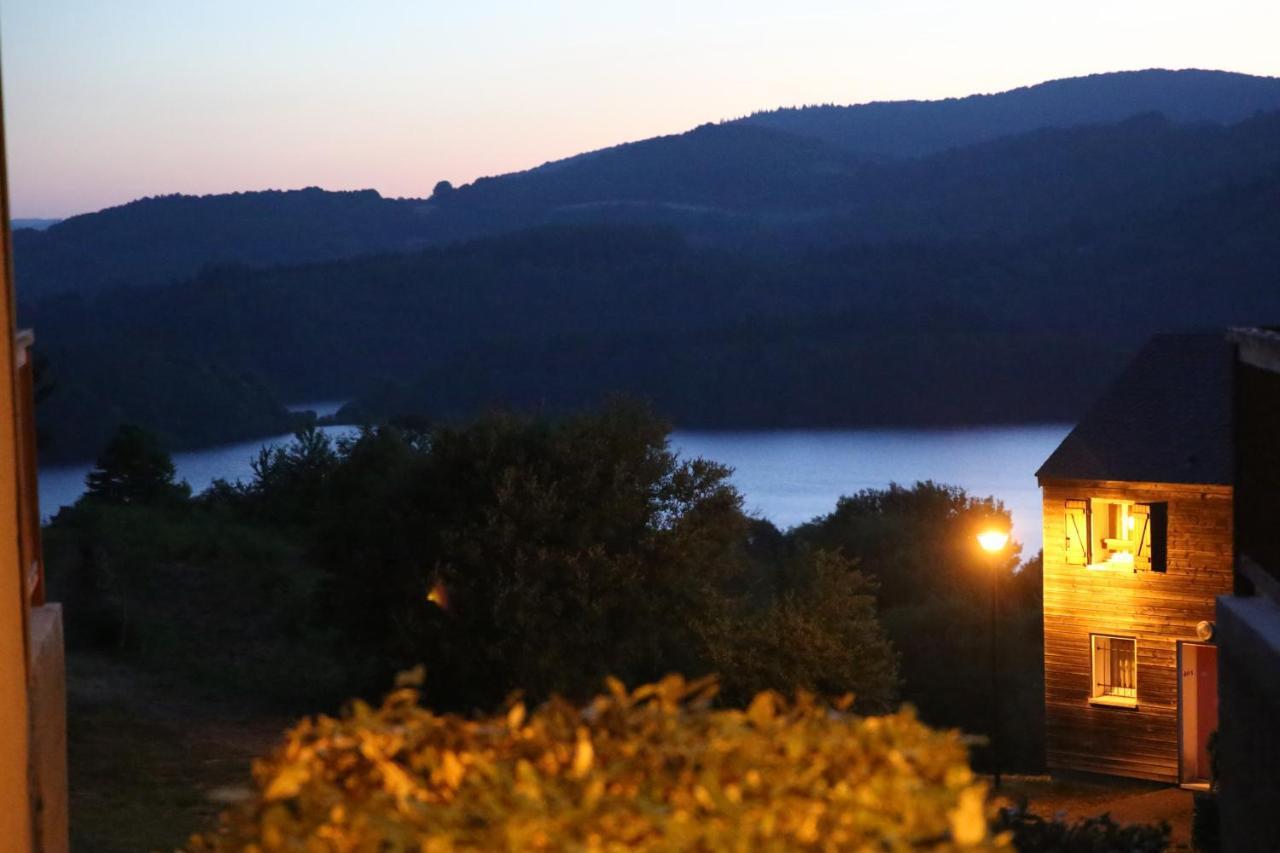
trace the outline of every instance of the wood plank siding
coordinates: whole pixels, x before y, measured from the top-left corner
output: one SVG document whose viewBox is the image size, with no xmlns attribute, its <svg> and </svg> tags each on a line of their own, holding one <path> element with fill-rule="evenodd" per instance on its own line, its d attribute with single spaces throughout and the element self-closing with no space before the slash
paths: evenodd
<svg viewBox="0 0 1280 853">
<path fill-rule="evenodd" d="M 1076 770 L 1177 783 L 1178 779 L 1178 641 L 1197 641 L 1196 624 L 1214 619 L 1216 596 L 1230 592 L 1232 585 L 1232 489 L 1226 486 L 1042 479 L 1044 552 L 1044 657 L 1047 765 L 1052 769 Z M 1067 562 L 1066 502 L 1098 498 L 1167 503 L 1167 568 L 1164 572 L 1123 568 L 1098 570 Z M 1136 639 L 1137 677 L 1137 707 L 1098 706 L 1090 703 L 1092 682 L 1091 633 Z"/>
</svg>

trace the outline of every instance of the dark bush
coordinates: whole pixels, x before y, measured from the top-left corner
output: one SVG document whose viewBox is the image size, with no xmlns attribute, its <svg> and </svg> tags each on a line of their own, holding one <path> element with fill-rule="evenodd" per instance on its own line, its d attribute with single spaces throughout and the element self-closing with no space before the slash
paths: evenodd
<svg viewBox="0 0 1280 853">
<path fill-rule="evenodd" d="M 1168 823 L 1119 825 L 1107 814 L 1075 821 L 1051 820 L 1029 812 L 1024 801 L 1019 806 L 1000 809 L 994 828 L 999 832 L 1011 831 L 1015 847 L 1022 853 L 1162 853 L 1168 848 L 1171 829 Z"/>
<path fill-rule="evenodd" d="M 1197 792 L 1194 797 L 1194 806 L 1192 820 L 1192 842 L 1196 850 L 1202 853 L 1217 853 L 1220 849 L 1220 818 L 1217 795 L 1213 792 Z"/>
</svg>

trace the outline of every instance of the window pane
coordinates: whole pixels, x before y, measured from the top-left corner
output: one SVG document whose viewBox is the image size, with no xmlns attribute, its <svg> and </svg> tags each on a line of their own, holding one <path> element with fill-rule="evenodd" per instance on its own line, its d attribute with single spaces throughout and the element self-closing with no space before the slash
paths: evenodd
<svg viewBox="0 0 1280 853">
<path fill-rule="evenodd" d="M 1093 637 L 1093 681 L 1092 696 L 1136 700 L 1136 641 L 1132 639 L 1098 636 Z"/>
</svg>

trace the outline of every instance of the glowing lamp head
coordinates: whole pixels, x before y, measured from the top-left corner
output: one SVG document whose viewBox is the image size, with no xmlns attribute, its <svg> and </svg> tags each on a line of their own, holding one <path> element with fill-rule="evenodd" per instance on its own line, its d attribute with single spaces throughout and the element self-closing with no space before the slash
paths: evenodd
<svg viewBox="0 0 1280 853">
<path fill-rule="evenodd" d="M 977 538 L 979 543 L 984 550 L 993 553 L 1002 550 L 1008 542 L 1009 537 L 1008 533 L 998 530 L 989 530 L 978 534 Z"/>
</svg>

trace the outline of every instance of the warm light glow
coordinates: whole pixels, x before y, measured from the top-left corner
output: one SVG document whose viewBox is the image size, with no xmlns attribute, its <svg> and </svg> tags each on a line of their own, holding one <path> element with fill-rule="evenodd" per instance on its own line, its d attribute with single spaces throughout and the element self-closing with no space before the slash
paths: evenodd
<svg viewBox="0 0 1280 853">
<path fill-rule="evenodd" d="M 437 582 L 430 590 L 427 596 L 427 600 L 443 610 L 448 610 L 448 597 L 447 590 L 442 583 Z"/>
<path fill-rule="evenodd" d="M 997 530 L 990 530 L 982 533 L 977 536 L 978 541 L 983 549 L 989 552 L 997 552 L 1004 548 L 1008 541 L 1009 537 L 1008 533 Z"/>
</svg>

